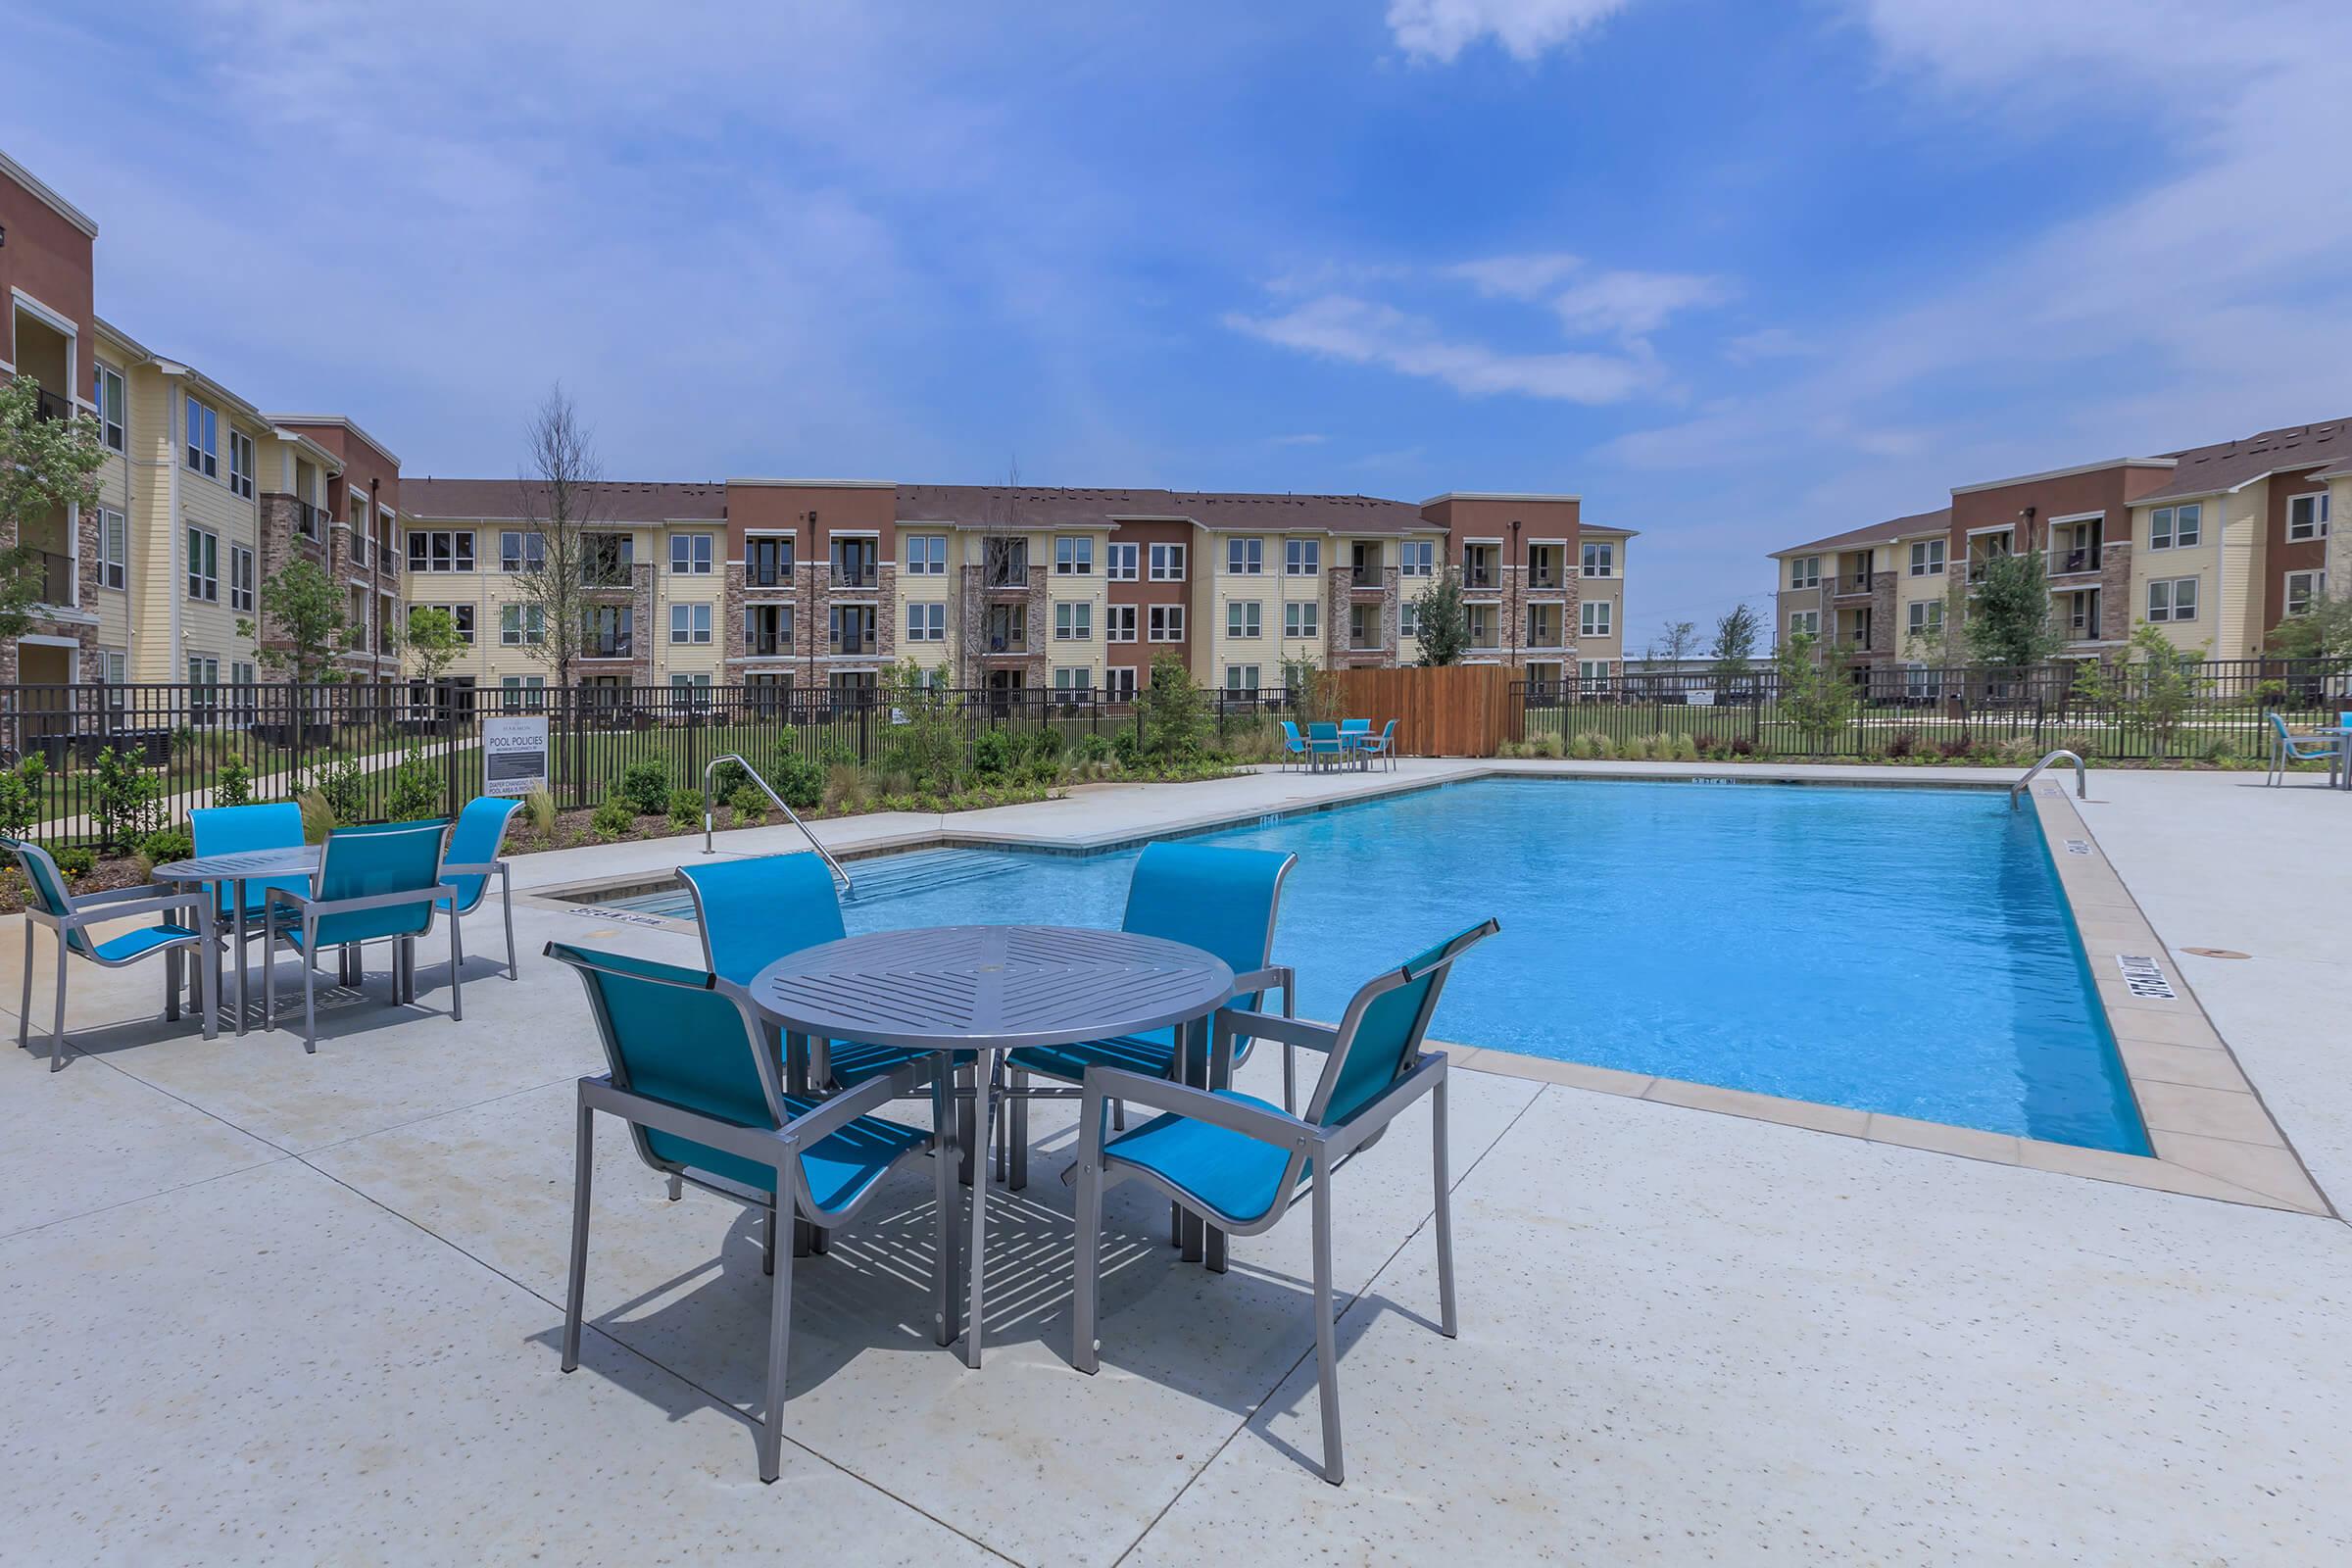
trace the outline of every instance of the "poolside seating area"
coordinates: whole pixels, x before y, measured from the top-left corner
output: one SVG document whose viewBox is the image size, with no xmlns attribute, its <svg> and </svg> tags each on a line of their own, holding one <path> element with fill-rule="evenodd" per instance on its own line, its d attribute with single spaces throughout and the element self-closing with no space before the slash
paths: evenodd
<svg viewBox="0 0 2352 1568">
<path fill-rule="evenodd" d="M 1282 720 L 1286 766 L 1304 766 L 1315 772 L 1351 766 L 1358 771 L 1368 770 L 1377 761 L 1395 768 L 1396 720 L 1389 718 L 1377 732 L 1367 718 L 1348 718 L 1335 721 L 1310 721 L 1303 738 L 1296 721 Z"/>
<path fill-rule="evenodd" d="M 2352 710 L 2338 713 L 2335 726 L 2299 732 L 2290 728 L 2282 715 L 2275 710 L 2266 714 L 2272 728 L 2269 768 L 2265 782 L 2274 785 L 2283 783 L 2288 768 L 2296 762 L 2324 760 L 2328 763 L 2329 788 L 2352 787 L 2352 767 L 2347 767 L 2347 753 L 2352 747 Z"/>
</svg>

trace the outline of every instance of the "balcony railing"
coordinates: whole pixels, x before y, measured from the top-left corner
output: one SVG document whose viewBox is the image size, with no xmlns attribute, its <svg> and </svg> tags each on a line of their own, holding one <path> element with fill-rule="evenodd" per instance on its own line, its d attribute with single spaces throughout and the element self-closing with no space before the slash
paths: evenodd
<svg viewBox="0 0 2352 1568">
<path fill-rule="evenodd" d="M 1028 581 L 1028 570 L 1025 564 L 990 562 L 984 570 L 984 586 L 990 590 L 1024 589 Z"/>
<path fill-rule="evenodd" d="M 39 418 L 63 421 L 70 420 L 75 412 L 69 400 L 44 386 L 36 389 L 36 412 Z"/>
<path fill-rule="evenodd" d="M 861 632 L 854 631 L 835 635 L 830 639 L 829 649 L 832 654 L 849 656 L 871 655 L 876 651 L 876 633 L 870 630 Z"/>
<path fill-rule="evenodd" d="M 1463 569 L 1463 588 L 1473 590 L 1494 590 L 1498 586 L 1497 573 L 1493 567 L 1471 566 Z"/>
<path fill-rule="evenodd" d="M 746 585 L 752 587 L 791 587 L 792 566 L 789 563 L 779 564 L 771 562 L 747 562 L 745 568 Z"/>
<path fill-rule="evenodd" d="M 1535 590 L 1559 590 L 1563 585 L 1560 574 L 1556 570 L 1543 569 L 1531 569 L 1528 575 L 1528 586 Z"/>
<path fill-rule="evenodd" d="M 1365 565 L 1354 565 L 1350 572 L 1350 586 L 1356 589 L 1379 589 L 1384 586 L 1380 567 Z"/>
<path fill-rule="evenodd" d="M 1871 574 L 1866 572 L 1844 574 L 1837 580 L 1837 592 L 1843 595 L 1864 594 L 1871 591 Z"/>
<path fill-rule="evenodd" d="M 296 504 L 296 518 L 298 531 L 303 537 L 315 540 L 320 538 L 324 530 L 326 515 L 323 509 L 306 502 Z"/>
<path fill-rule="evenodd" d="M 771 658 L 776 657 L 788 657 L 791 653 L 790 638 L 778 632 L 757 633 L 747 639 L 747 654 L 752 657 Z"/>
<path fill-rule="evenodd" d="M 1559 650 L 1565 647 L 1564 640 L 1558 632 L 1531 632 L 1523 646 L 1530 650 Z"/>
<path fill-rule="evenodd" d="M 40 572 L 41 589 L 37 601 L 57 608 L 76 608 L 74 558 L 43 550 L 34 550 L 31 556 Z"/>
<path fill-rule="evenodd" d="M 2051 574 L 2060 575 L 2094 571 L 2100 568 L 2103 546 L 2090 546 L 2056 554 L 2056 563 Z"/>
<path fill-rule="evenodd" d="M 873 589 L 877 584 L 878 570 L 876 564 L 835 561 L 831 567 L 831 586 L 840 589 Z"/>
<path fill-rule="evenodd" d="M 1347 646 L 1350 652 L 1381 651 L 1386 645 L 1378 632 L 1351 631 Z"/>
<path fill-rule="evenodd" d="M 592 635 L 584 639 L 580 657 L 588 659 L 612 659 L 633 657 L 633 637 L 628 633 L 624 632 L 614 635 Z"/>
</svg>

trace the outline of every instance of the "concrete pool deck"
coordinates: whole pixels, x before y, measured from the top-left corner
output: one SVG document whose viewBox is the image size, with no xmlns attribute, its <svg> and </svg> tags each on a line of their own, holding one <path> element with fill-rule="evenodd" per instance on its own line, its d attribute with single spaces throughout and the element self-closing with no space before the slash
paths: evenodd
<svg viewBox="0 0 2352 1568">
<path fill-rule="evenodd" d="M 1113 1204 L 1100 1378 L 1066 1369 L 1069 1120 L 1040 1109 L 1032 1187 L 992 1203 L 991 1356 L 978 1374 L 928 1343 L 920 1273 L 927 1173 L 800 1276 L 784 1483 L 757 1484 L 750 1437 L 767 1298 L 749 1222 L 696 1193 L 673 1207 L 611 1131 L 603 1138 L 583 1372 L 555 1371 L 569 1179 L 570 1079 L 599 1065 L 574 980 L 530 956 L 555 935 L 685 958 L 690 937 L 518 898 L 521 981 L 495 975 L 490 921 L 468 922 L 467 1021 L 452 1026 L 439 965 L 424 966 L 420 1007 L 392 1009 L 376 973 L 365 1002 L 324 1011 L 315 1058 L 287 1031 L 209 1042 L 155 1017 L 158 972 L 74 970 L 71 1021 L 83 1052 L 54 1078 L 37 1051 L 0 1061 L 0 1286 L 16 1331 L 4 1353 L 12 1552 L 28 1561 L 611 1561 L 685 1554 L 1173 1564 L 1245 1551 L 1262 1560 L 2327 1562 L 2352 1554 L 2352 1391 L 2341 1365 L 2352 1239 L 2338 1219 L 1945 1153 L 1586 1087 L 1478 1069 L 1456 1075 L 1452 1149 L 1463 1337 L 1437 1337 L 1423 1123 L 1402 1125 L 1338 1188 L 1347 1488 L 1319 1481 L 1303 1218 L 1237 1247 L 1222 1279 L 1176 1262 L 1144 1203 Z M 2081 821 L 2326 1200 L 2351 1191 L 2352 802 L 2306 782 L 2267 791 L 2257 775 L 2095 771 Z M 1092 844 L 1492 771 L 2007 784 L 2013 771 L 1407 761 L 1392 775 L 1117 787 L 969 816 L 864 818 L 819 826 L 841 850 L 954 837 Z M 677 839 L 525 858 L 518 888 L 666 872 L 701 845 Z M 15 1003 L 22 937 L 0 929 L 0 999 Z M 724 836 L 732 854 L 788 848 L 789 828 Z"/>
</svg>

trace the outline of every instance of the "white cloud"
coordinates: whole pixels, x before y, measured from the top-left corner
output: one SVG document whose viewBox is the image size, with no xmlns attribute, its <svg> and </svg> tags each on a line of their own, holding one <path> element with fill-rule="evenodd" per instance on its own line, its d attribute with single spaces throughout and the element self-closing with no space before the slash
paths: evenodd
<svg viewBox="0 0 2352 1568">
<path fill-rule="evenodd" d="M 1569 332 L 1640 337 L 1659 329 L 1675 315 L 1687 310 L 1717 305 L 1731 298 L 1735 291 L 1728 279 L 1702 274 L 1621 270 L 1602 273 L 1572 286 L 1552 299 L 1551 306 Z"/>
<path fill-rule="evenodd" d="M 1455 264 L 1443 270 L 1444 274 L 1468 282 L 1484 295 L 1523 300 L 1533 300 L 1584 265 L 1579 257 L 1566 253 L 1539 253 L 1519 255 L 1503 255 Z"/>
<path fill-rule="evenodd" d="M 1820 352 L 1818 344 L 1786 327 L 1769 327 L 1732 337 L 1724 343 L 1724 357 L 1736 365 L 1750 365 L 1766 361 L 1808 357 Z"/>
<path fill-rule="evenodd" d="M 1391 0 L 1386 20 L 1399 47 L 1413 60 L 1449 64 L 1467 48 L 1490 36 L 1515 60 L 1532 61 L 1547 51 L 1571 44 L 1626 7 L 1630 0 Z"/>
<path fill-rule="evenodd" d="M 1324 295 L 1275 317 L 1228 316 L 1227 325 L 1272 343 L 1348 364 L 1377 366 L 1403 374 L 1436 380 L 1466 396 L 1518 395 L 1594 405 L 1619 402 L 1657 385 L 1662 375 L 1654 361 L 1642 351 L 1613 355 L 1578 353 L 1511 353 L 1444 335 L 1432 322 L 1384 304 L 1343 295 Z"/>
<path fill-rule="evenodd" d="M 1317 446 L 1326 443 L 1329 438 L 1321 433 L 1304 432 L 1277 436 L 1270 439 L 1272 445 L 1283 447 Z"/>
</svg>

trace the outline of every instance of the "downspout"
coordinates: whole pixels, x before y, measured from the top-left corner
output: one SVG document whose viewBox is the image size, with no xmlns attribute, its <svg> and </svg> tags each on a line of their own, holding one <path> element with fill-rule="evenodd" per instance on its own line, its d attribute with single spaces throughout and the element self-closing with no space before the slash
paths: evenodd
<svg viewBox="0 0 2352 1568">
<path fill-rule="evenodd" d="M 174 385 L 175 379 L 167 375 L 168 399 L 176 409 L 167 413 L 166 496 L 166 520 L 172 568 L 167 583 L 169 644 L 164 681 L 173 680 L 182 655 L 182 595 L 179 589 L 184 580 L 184 527 L 177 508 L 186 403 L 184 389 Z"/>
</svg>

